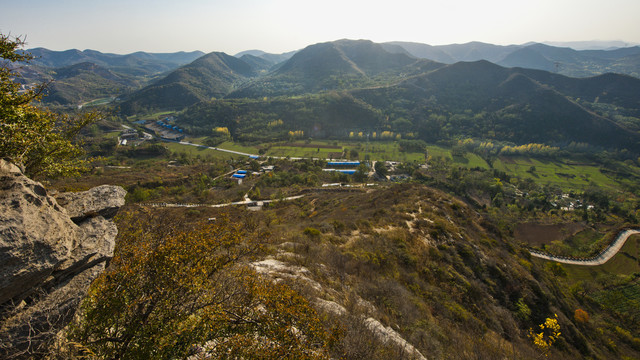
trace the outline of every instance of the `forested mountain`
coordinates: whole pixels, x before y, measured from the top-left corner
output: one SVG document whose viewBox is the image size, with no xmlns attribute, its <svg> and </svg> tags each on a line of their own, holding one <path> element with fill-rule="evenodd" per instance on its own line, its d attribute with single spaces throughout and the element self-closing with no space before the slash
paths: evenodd
<svg viewBox="0 0 640 360">
<path fill-rule="evenodd" d="M 235 56 L 214 52 L 198 58 L 124 98 L 119 108 L 126 114 L 163 109 L 179 110 L 202 103 L 184 113 L 183 126 L 196 133 L 208 133 L 213 126 L 227 126 L 235 138 L 254 141 L 261 136 L 271 139 L 284 139 L 290 131 L 302 131 L 310 137 L 344 137 L 352 131 L 374 133 L 390 132 L 395 135 L 432 141 L 467 137 L 519 144 L 534 143 L 562 146 L 572 143 L 583 143 L 604 148 L 624 148 L 640 151 L 638 134 L 640 111 L 640 80 L 631 76 L 608 74 L 592 77 L 574 78 L 561 75 L 554 71 L 575 72 L 582 76 L 613 67 L 631 69 L 640 55 L 640 47 L 618 49 L 609 51 L 597 50 L 579 51 L 540 44 L 501 46 L 476 42 L 441 46 L 399 42 L 379 44 L 366 40 L 340 40 L 311 45 L 293 54 L 285 62 L 277 63 L 276 57 L 258 50 L 243 52 Z M 50 101 L 66 104 L 73 98 L 85 100 L 100 92 L 111 94 L 141 86 L 134 78 L 104 67 L 86 62 L 50 72 L 56 81 L 52 87 Z M 53 65 L 91 57 L 115 66 L 142 59 L 184 59 L 185 54 L 163 55 L 138 53 L 116 59 L 113 55 L 86 51 L 69 51 L 50 55 L 41 64 Z M 466 60 L 488 59 L 509 66 L 503 67 L 485 60 L 466 62 Z M 432 57 L 443 62 L 436 62 L 421 57 Z M 266 126 L 277 121 L 279 126 Z"/>
<path fill-rule="evenodd" d="M 85 102 L 106 97 L 116 97 L 137 90 L 162 74 L 189 63 L 203 55 L 203 52 L 152 53 L 140 52 L 124 55 L 103 53 L 92 50 L 78 50 L 54 51 L 42 48 L 36 48 L 28 50 L 34 57 L 29 63 L 22 64 L 16 69 L 24 77 L 19 81 L 26 85 L 45 82 L 49 83 L 46 94 L 43 99 L 44 103 L 59 105 L 79 105 Z"/>
<path fill-rule="evenodd" d="M 584 104 L 602 102 L 630 108 L 637 115 L 640 108 L 640 100 L 635 96 L 640 90 L 640 80 L 628 76 L 609 74 L 587 79 L 576 79 L 541 71 L 514 68 L 509 69 L 484 61 L 468 63 L 462 62 L 447 66 L 427 74 L 411 78 L 400 84 L 389 88 L 354 91 L 354 96 L 387 111 L 391 118 L 405 117 L 412 122 L 420 137 L 430 141 L 455 136 L 462 136 L 525 143 L 541 143 L 565 145 L 571 142 L 582 142 L 605 147 L 626 147 L 638 150 L 640 137 L 636 132 L 629 131 L 612 121 L 596 114 Z M 585 102 L 575 100 L 581 97 Z"/>
<path fill-rule="evenodd" d="M 214 52 L 199 58 L 195 61 L 176 70 L 160 80 L 153 83 L 134 94 L 121 105 L 123 111 L 130 114 L 145 109 L 161 107 L 166 108 L 180 109 L 204 100 L 223 97 L 239 84 L 257 75 L 256 69 L 241 59 L 218 52 Z"/>
<path fill-rule="evenodd" d="M 346 93 L 331 92 L 318 95 L 311 95 L 296 97 L 279 97 L 267 100 L 259 99 L 231 99 L 202 102 L 188 108 L 180 115 L 180 124 L 187 132 L 203 135 L 210 135 L 212 127 L 227 127 L 234 138 L 241 141 L 272 141 L 288 139 L 288 132 L 302 130 L 308 136 L 316 138 L 342 138 L 351 131 L 362 129 L 383 127 L 384 123 L 383 113 L 378 109 Z"/>
<path fill-rule="evenodd" d="M 367 86 L 386 84 L 409 74 L 419 73 L 436 68 L 442 65 L 431 61 L 416 59 L 405 52 L 393 53 L 387 51 L 380 45 L 367 40 L 340 40 L 312 45 L 298 52 L 270 74 L 230 94 L 232 98 L 290 95 L 329 90 L 339 90 Z"/>
<path fill-rule="evenodd" d="M 220 100 L 195 106 L 184 113 L 183 125 L 198 133 L 210 131 L 212 126 L 224 126 L 229 128 L 235 138 L 241 140 L 256 140 L 256 134 L 271 139 L 286 138 L 288 131 L 302 131 L 311 137 L 347 137 L 351 131 L 380 134 L 386 131 L 396 135 L 433 141 L 466 137 L 519 144 L 538 143 L 564 147 L 571 143 L 584 143 L 605 148 L 624 148 L 640 151 L 640 135 L 607 117 L 597 114 L 594 109 L 603 104 L 623 108 L 634 116 L 640 116 L 640 100 L 635 94 L 640 93 L 640 80 L 629 76 L 610 74 L 589 78 L 573 78 L 538 70 L 502 67 L 486 61 L 453 63 L 391 85 L 324 93 L 294 98 L 282 97 L 266 100 L 258 96 L 254 99 Z M 343 63 L 346 69 L 357 72 L 351 63 Z M 353 113 L 352 104 L 367 111 Z M 267 126 L 279 120 L 278 126 Z"/>
<path fill-rule="evenodd" d="M 52 80 L 46 91 L 46 96 L 43 98 L 45 102 L 50 103 L 63 105 L 78 104 L 98 98 L 110 95 L 116 96 L 127 89 L 135 88 L 140 85 L 140 80 L 130 75 L 119 74 L 94 63 L 88 62 L 83 62 L 57 69 L 51 71 Z"/>
<path fill-rule="evenodd" d="M 262 57 L 251 55 L 249 54 L 245 54 L 238 58 L 240 59 L 248 64 L 253 68 L 255 72 L 265 72 L 272 68 L 275 64 L 275 63 Z"/>
</svg>

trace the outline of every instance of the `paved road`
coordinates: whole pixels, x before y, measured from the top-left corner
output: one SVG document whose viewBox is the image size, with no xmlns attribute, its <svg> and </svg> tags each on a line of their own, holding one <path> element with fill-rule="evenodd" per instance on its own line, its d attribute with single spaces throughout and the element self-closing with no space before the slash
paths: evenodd
<svg viewBox="0 0 640 360">
<path fill-rule="evenodd" d="M 634 229 L 630 229 L 621 232 L 613 243 L 597 256 L 590 259 L 573 259 L 554 256 L 540 252 L 530 250 L 531 255 L 536 257 L 561 263 L 588 266 L 594 266 L 601 265 L 605 263 L 618 253 L 630 236 L 635 234 L 639 234 L 640 230 Z"/>
<path fill-rule="evenodd" d="M 230 150 L 214 147 L 210 147 L 205 145 L 197 144 L 185 141 L 181 141 L 178 143 L 185 145 L 195 146 L 196 147 L 210 149 L 229 153 L 246 156 L 253 157 L 260 156 L 256 154 L 252 154 L 241 152 Z"/>
<path fill-rule="evenodd" d="M 302 195 L 292 196 L 281 199 L 269 200 L 250 200 L 245 194 L 245 200 L 241 201 L 228 203 L 218 204 L 203 204 L 173 203 L 152 203 L 140 204 L 142 205 L 156 207 L 212 207 L 216 208 L 229 206 L 236 205 L 246 205 L 254 203 L 258 204 L 259 203 L 265 204 L 273 202 L 295 200 L 303 197 L 306 195 Z"/>
</svg>

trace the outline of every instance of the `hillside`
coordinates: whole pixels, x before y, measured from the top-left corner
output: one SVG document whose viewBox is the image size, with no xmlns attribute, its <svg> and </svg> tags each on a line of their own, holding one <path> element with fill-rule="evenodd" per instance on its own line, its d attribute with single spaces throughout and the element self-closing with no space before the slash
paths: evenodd
<svg viewBox="0 0 640 360">
<path fill-rule="evenodd" d="M 238 58 L 250 65 L 255 72 L 257 73 L 261 72 L 265 72 L 272 68 L 275 64 L 275 63 L 262 57 L 252 55 L 248 54 L 243 55 Z"/>
<path fill-rule="evenodd" d="M 124 55 L 104 53 L 92 50 L 78 50 L 54 51 L 42 48 L 29 49 L 34 58 L 28 64 L 20 64 L 17 70 L 24 77 L 19 81 L 25 85 L 44 82 L 50 83 L 43 101 L 52 105 L 76 106 L 88 101 L 109 97 L 114 98 L 137 90 L 162 74 L 194 60 L 204 54 L 200 52 L 152 53 L 140 52 Z"/>
<path fill-rule="evenodd" d="M 243 284 L 261 279 L 274 280 L 301 294 L 317 313 L 323 328 L 334 339 L 321 349 L 333 358 L 401 359 L 430 358 L 462 359 L 495 358 L 535 359 L 545 355 L 526 334 L 556 314 L 563 334 L 547 355 L 550 359 L 579 358 L 606 359 L 622 355 L 638 356 L 634 336 L 638 330 L 637 315 L 619 317 L 619 310 L 601 307 L 603 289 L 612 287 L 619 291 L 638 288 L 634 276 L 607 274 L 591 268 L 592 277 L 579 281 L 566 275 L 571 269 L 536 260 L 509 233 L 504 224 L 455 197 L 425 185 L 380 183 L 375 187 L 331 189 L 308 185 L 327 174 L 321 171 L 322 161 L 269 161 L 276 171 L 246 179 L 247 184 L 224 189 L 213 177 L 228 171 L 227 162 L 181 166 L 179 174 L 160 163 L 142 178 L 138 168 L 106 172 L 121 182 L 130 173 L 128 188 L 132 194 L 145 190 L 167 197 L 204 197 L 202 190 L 214 182 L 218 189 L 205 195 L 224 203 L 225 196 L 240 197 L 249 190 L 253 200 L 274 198 L 271 194 L 303 194 L 303 198 L 272 203 L 258 211 L 249 211 L 243 206 L 221 208 L 199 207 L 195 209 L 159 207 L 129 204 L 133 212 L 119 222 L 121 248 L 108 277 L 102 277 L 86 306 L 103 315 L 85 322 L 106 342 L 96 342 L 76 331 L 76 339 L 96 350 L 110 349 L 102 344 L 113 340 L 109 319 L 121 319 L 126 327 L 128 314 L 139 315 L 132 306 L 121 306 L 125 303 L 149 302 L 147 294 L 162 291 L 163 307 L 150 308 L 148 324 L 162 324 L 164 319 L 182 330 L 179 339 L 200 334 L 184 324 L 195 317 L 166 315 L 172 304 L 181 311 L 207 293 L 207 288 L 195 287 L 188 297 L 174 295 L 186 291 L 182 286 L 158 288 L 154 280 L 184 283 L 200 272 L 191 271 L 197 250 L 179 245 L 189 241 L 189 233 L 213 225 L 223 228 L 218 234 L 227 234 L 226 219 L 233 219 L 232 225 L 245 230 L 240 238 L 249 247 L 256 241 L 262 246 L 244 263 L 256 272 L 249 278 L 225 277 L 224 288 L 213 287 L 235 300 L 238 293 L 225 293 L 226 289 L 244 289 Z M 136 330 L 143 342 L 177 340 L 173 327 L 145 326 Z M 130 290 L 118 284 L 126 281 L 130 262 L 144 261 L 138 268 L 148 270 Z M 187 234 L 169 248 L 180 256 L 162 256 L 149 241 L 163 244 L 174 234 Z M 218 338 L 217 332 L 206 332 L 204 340 L 189 340 L 199 344 Z M 161 183 L 153 171 L 158 170 L 168 175 Z M 109 181 L 105 178 L 86 177 L 86 182 Z M 178 341 L 173 349 L 189 350 L 188 346 Z M 169 265 L 178 275 L 157 270 Z M 586 320 L 575 315 L 578 309 L 592 318 Z M 437 169 L 425 171 L 427 177 L 436 175 Z M 138 297 L 116 296 L 121 291 Z M 205 219 L 218 219 L 208 225 L 201 223 Z M 272 320 L 284 313 L 275 311 Z M 201 239 L 216 239 L 202 234 Z M 142 254 L 139 249 L 153 249 Z M 140 237 L 139 226 L 145 227 Z M 252 294 L 244 290 L 240 296 Z M 234 334 L 236 327 L 227 327 Z"/>
<path fill-rule="evenodd" d="M 380 45 L 367 40 L 340 40 L 338 41 L 316 44 L 299 51 L 270 74 L 241 88 L 228 96 L 232 98 L 291 95 L 330 90 L 339 90 L 365 86 L 384 84 L 395 80 L 403 74 L 420 72 L 435 68 L 440 64 L 413 58 L 405 53 L 392 53 L 386 50 Z"/>
<path fill-rule="evenodd" d="M 598 146 L 639 150 L 640 135 L 625 129 L 610 119 L 598 115 L 573 99 L 584 98 L 587 102 L 600 101 L 639 110 L 640 104 L 634 94 L 640 91 L 640 80 L 626 76 L 610 74 L 586 79 L 575 79 L 540 71 L 503 68 L 485 61 L 469 63 L 460 62 L 407 80 L 399 85 L 383 89 L 357 90 L 353 92 L 354 96 L 380 109 L 389 109 L 395 101 L 405 100 L 403 108 L 390 113 L 391 118 L 405 117 L 409 119 L 421 138 L 431 141 L 452 136 L 462 136 L 519 143 L 542 143 L 563 146 L 571 142 L 583 142 Z M 425 117 L 422 113 L 427 108 L 432 115 L 441 114 L 448 120 L 434 116 Z"/>
<path fill-rule="evenodd" d="M 139 85 L 139 80 L 132 76 L 118 74 L 108 69 L 90 62 L 84 62 L 57 69 L 52 71 L 52 81 L 48 87 L 43 101 L 48 104 L 69 105 L 75 105 L 98 98 L 109 96 L 115 97 L 124 92 L 133 89 Z"/>
<path fill-rule="evenodd" d="M 188 132 L 201 135 L 211 135 L 212 127 L 227 127 L 235 140 L 249 142 L 286 140 L 290 131 L 303 131 L 306 136 L 317 138 L 342 138 L 348 132 L 372 126 L 382 126 L 384 120 L 382 113 L 370 105 L 356 99 L 348 94 L 332 92 L 320 95 L 312 95 L 294 98 L 280 97 L 267 100 L 259 99 L 227 99 L 199 103 L 186 109 L 179 118 L 180 125 Z"/>
<path fill-rule="evenodd" d="M 256 72 L 252 66 L 242 60 L 223 53 L 214 52 L 199 58 L 191 63 L 180 68 L 170 73 L 165 77 L 151 84 L 128 97 L 121 105 L 122 111 L 128 114 L 132 114 L 142 109 L 156 108 L 171 109 L 180 109 L 204 100 L 223 97 L 240 84 L 246 81 L 251 77 L 256 76 Z"/>
<path fill-rule="evenodd" d="M 203 103 L 188 109 L 181 118 L 182 125 L 200 134 L 208 134 L 212 126 L 228 126 L 234 138 L 258 140 L 262 135 L 269 139 L 282 139 L 290 131 L 302 130 L 306 136 L 325 138 L 346 138 L 350 132 L 380 134 L 385 131 L 398 135 L 432 142 L 463 137 L 518 144 L 537 143 L 563 147 L 573 143 L 584 143 L 594 147 L 640 151 L 640 136 L 635 130 L 637 123 L 619 122 L 617 117 L 595 111 L 604 106 L 623 109 L 630 119 L 640 116 L 640 99 L 634 95 L 640 92 L 640 80 L 629 76 L 609 74 L 588 78 L 573 78 L 538 70 L 502 67 L 485 61 L 463 62 L 445 66 L 434 63 L 438 68 L 404 79 L 396 84 L 297 97 L 262 98 L 266 93 L 257 92 L 254 99 L 219 100 L 211 103 Z M 355 76 L 366 72 L 352 62 L 344 61 L 344 56 L 332 58 Z M 256 81 L 227 97 L 234 97 L 256 88 Z M 281 71 L 306 69 L 293 59 L 297 63 L 289 64 Z M 269 123 L 278 120 L 284 121 L 276 127 L 268 127 Z M 352 105 L 367 111 L 353 113 Z M 335 47 L 327 46 L 331 50 L 322 53 L 336 53 Z M 299 56 L 306 56 L 308 52 L 302 51 Z"/>
</svg>

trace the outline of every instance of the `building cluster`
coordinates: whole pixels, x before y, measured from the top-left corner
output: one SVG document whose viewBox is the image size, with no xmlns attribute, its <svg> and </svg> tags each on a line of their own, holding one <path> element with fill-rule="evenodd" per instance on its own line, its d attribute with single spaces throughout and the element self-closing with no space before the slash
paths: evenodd
<svg viewBox="0 0 640 360">
<path fill-rule="evenodd" d="M 152 122 L 147 124 L 145 127 L 155 132 L 162 140 L 173 141 L 180 141 L 184 139 L 185 135 L 184 130 L 176 125 L 171 124 L 168 122 L 176 120 L 174 117 L 166 117 L 166 118 Z"/>
<path fill-rule="evenodd" d="M 126 146 L 129 142 L 138 140 L 139 138 L 138 132 L 134 129 L 126 129 L 120 134 L 119 141 L 119 145 Z"/>
</svg>

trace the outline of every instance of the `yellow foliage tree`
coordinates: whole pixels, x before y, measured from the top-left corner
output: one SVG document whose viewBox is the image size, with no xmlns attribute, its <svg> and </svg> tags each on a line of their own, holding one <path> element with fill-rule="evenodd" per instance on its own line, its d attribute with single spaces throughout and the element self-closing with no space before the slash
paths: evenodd
<svg viewBox="0 0 640 360">
<path fill-rule="evenodd" d="M 543 324 L 539 324 L 540 332 L 536 332 L 530 328 L 528 333 L 528 337 L 531 338 L 535 346 L 547 357 L 549 351 L 551 347 L 559 338 L 561 334 L 560 327 L 556 313 L 553 318 L 547 318 Z"/>
<path fill-rule="evenodd" d="M 228 136 L 230 136 L 230 133 L 227 127 L 216 127 L 212 130 L 214 130 L 214 132 Z"/>
</svg>

